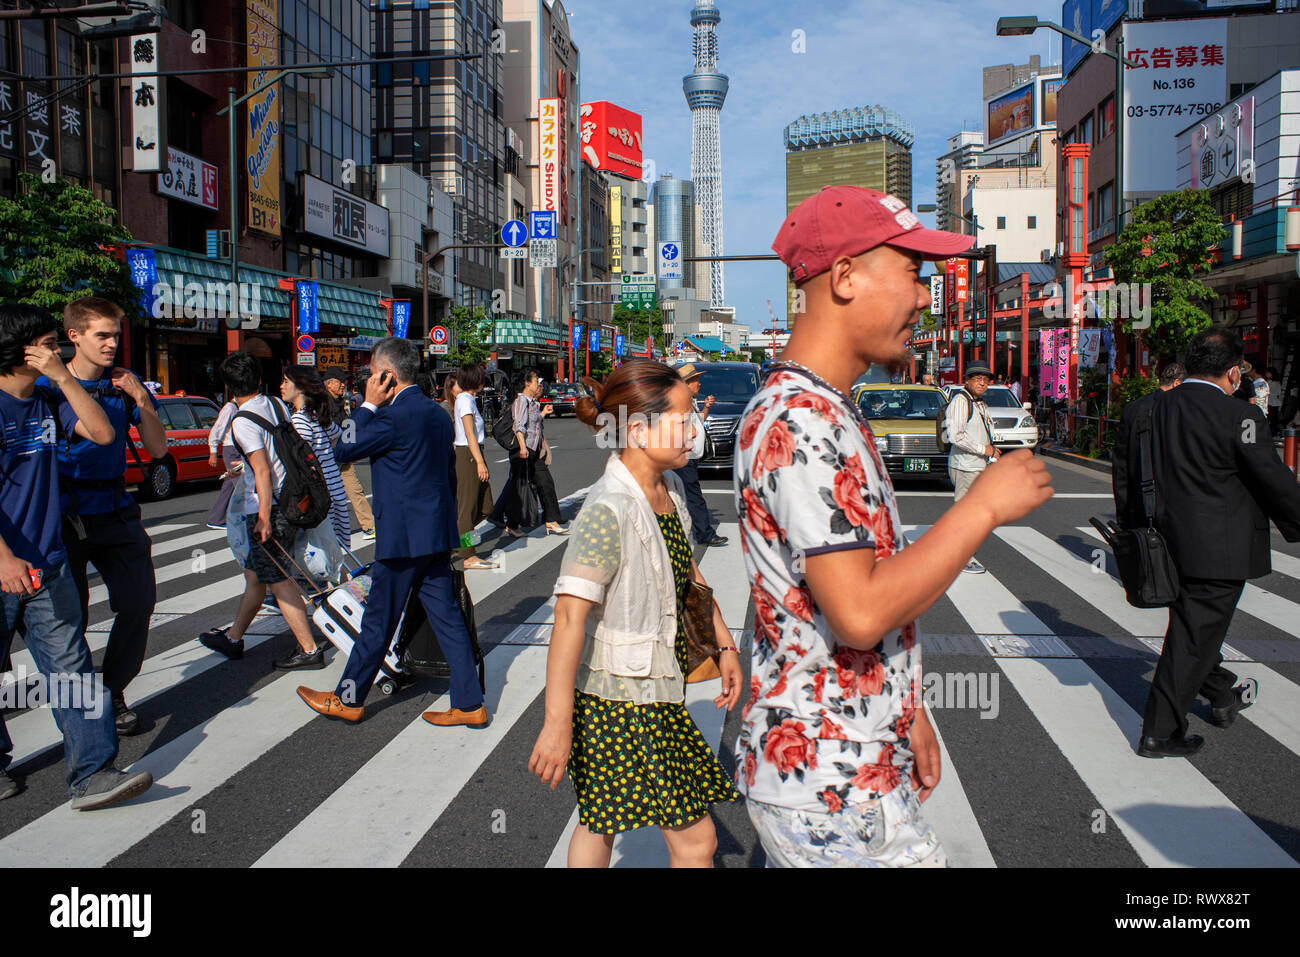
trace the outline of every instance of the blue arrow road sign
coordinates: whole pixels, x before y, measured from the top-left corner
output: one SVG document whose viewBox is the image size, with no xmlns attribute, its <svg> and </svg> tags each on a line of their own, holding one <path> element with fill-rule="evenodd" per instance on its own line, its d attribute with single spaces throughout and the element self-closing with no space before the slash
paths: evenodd
<svg viewBox="0 0 1300 957">
<path fill-rule="evenodd" d="M 514 248 L 522 247 L 527 243 L 529 236 L 528 230 L 524 223 L 518 220 L 511 220 L 504 224 L 501 230 L 501 236 L 504 243 L 508 246 Z"/>
<path fill-rule="evenodd" d="M 529 231 L 533 239 L 557 239 L 557 213 L 553 211 L 530 211 L 530 218 Z"/>
</svg>

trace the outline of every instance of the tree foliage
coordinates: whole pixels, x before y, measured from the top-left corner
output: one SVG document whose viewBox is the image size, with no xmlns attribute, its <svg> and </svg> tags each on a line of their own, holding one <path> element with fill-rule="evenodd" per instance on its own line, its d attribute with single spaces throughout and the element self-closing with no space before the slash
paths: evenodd
<svg viewBox="0 0 1300 957">
<path fill-rule="evenodd" d="M 1206 274 L 1213 260 L 1208 250 L 1225 239 L 1224 227 L 1205 190 L 1186 190 L 1161 196 L 1134 209 L 1117 241 L 1105 250 L 1105 259 L 1114 271 L 1117 283 L 1151 285 L 1150 329 L 1139 330 L 1158 354 L 1180 353 L 1190 338 L 1212 321 L 1202 305 L 1215 297 L 1213 291 L 1197 276 Z M 1133 331 L 1133 317 L 1115 320 L 1125 332 Z"/>
<path fill-rule="evenodd" d="M 130 320 L 141 323 L 145 317 L 139 289 L 132 283 L 127 264 L 112 255 L 112 246 L 132 241 L 131 234 L 117 221 L 116 212 L 79 184 L 59 179 L 49 182 L 26 172 L 18 174 L 18 192 L 14 198 L 0 198 L 0 297 L 6 302 L 20 302 L 59 312 L 68 301 L 92 295 L 104 297 L 120 305 Z"/>
<path fill-rule="evenodd" d="M 445 358 L 446 363 L 454 368 L 461 365 L 485 363 L 491 354 L 491 321 L 485 308 L 452 305 L 448 322 L 453 343 Z"/>
</svg>

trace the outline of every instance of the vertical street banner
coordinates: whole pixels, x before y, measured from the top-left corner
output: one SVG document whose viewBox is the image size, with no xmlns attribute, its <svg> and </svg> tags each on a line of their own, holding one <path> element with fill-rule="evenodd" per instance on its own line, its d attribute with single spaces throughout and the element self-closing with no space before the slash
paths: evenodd
<svg viewBox="0 0 1300 957">
<path fill-rule="evenodd" d="M 617 185 L 611 185 L 609 189 L 610 237 L 610 273 L 616 275 L 622 274 L 622 224 L 621 220 L 622 202 L 622 187 Z"/>
<path fill-rule="evenodd" d="M 539 210 L 560 212 L 561 168 L 562 163 L 561 102 L 558 98 L 540 98 L 538 102 L 538 184 Z"/>
<path fill-rule="evenodd" d="M 577 324 L 572 327 L 572 349 L 582 351 L 584 340 L 584 326 L 581 324 Z"/>
<path fill-rule="evenodd" d="M 600 331 L 598 330 L 592 330 L 590 333 L 590 342 L 588 351 L 595 352 L 601 352 Z"/>
<path fill-rule="evenodd" d="M 164 157 L 161 145 L 164 139 L 161 122 L 161 88 L 165 85 L 159 76 L 139 75 L 159 72 L 158 49 L 159 33 L 135 34 L 128 39 L 133 78 L 131 89 L 133 170 L 137 172 L 161 172 L 164 168 Z"/>
<path fill-rule="evenodd" d="M 393 333 L 395 338 L 405 338 L 408 332 L 412 305 L 410 300 L 393 300 L 392 305 Z"/>
<path fill-rule="evenodd" d="M 158 281 L 157 276 L 155 250 L 151 247 L 134 247 L 126 249 L 126 260 L 133 284 L 141 291 L 140 306 L 145 315 L 152 315 L 154 308 L 153 290 Z"/>
<path fill-rule="evenodd" d="M 248 180 L 248 205 L 246 218 L 248 227 L 277 237 L 281 235 L 280 86 L 276 83 L 246 102 L 246 127 L 245 170 Z M 261 0 L 246 0 L 247 66 L 263 68 L 248 74 L 248 90 L 252 90 L 268 80 L 278 65 L 279 37 L 278 4 Z"/>
<path fill-rule="evenodd" d="M 299 281 L 297 285 L 298 307 L 298 333 L 314 334 L 319 332 L 318 289 L 318 283 L 314 281 Z"/>
</svg>

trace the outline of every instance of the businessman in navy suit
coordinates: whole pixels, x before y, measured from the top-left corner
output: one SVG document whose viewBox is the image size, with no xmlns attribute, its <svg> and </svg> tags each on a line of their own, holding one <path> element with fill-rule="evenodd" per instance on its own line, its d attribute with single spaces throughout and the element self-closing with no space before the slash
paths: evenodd
<svg viewBox="0 0 1300 957">
<path fill-rule="evenodd" d="M 310 707 L 328 717 L 357 722 L 362 718 L 364 700 L 376 677 L 411 591 L 416 588 L 451 671 L 451 710 L 422 715 L 430 724 L 484 726 L 488 720 L 471 641 L 453 590 L 451 552 L 458 544 L 453 424 L 449 415 L 424 395 L 414 382 L 420 368 L 417 347 L 408 340 L 389 338 L 373 350 L 365 403 L 352 415 L 353 430 L 334 449 L 337 462 L 344 463 L 370 458 L 377 537 L 371 588 L 358 637 L 336 690 L 332 694 L 300 687 L 297 692 Z"/>
</svg>

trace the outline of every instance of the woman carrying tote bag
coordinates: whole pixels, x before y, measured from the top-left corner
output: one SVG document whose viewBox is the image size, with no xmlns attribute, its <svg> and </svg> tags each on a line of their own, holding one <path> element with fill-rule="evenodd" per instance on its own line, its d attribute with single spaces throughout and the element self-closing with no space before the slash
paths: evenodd
<svg viewBox="0 0 1300 957">
<path fill-rule="evenodd" d="M 608 867 L 615 834 L 649 825 L 661 828 L 673 866 L 711 867 L 717 841 L 709 805 L 739 800 L 739 795 L 683 704 L 688 659 L 683 613 L 690 580 L 705 584 L 690 554 L 690 522 L 681 481 L 670 471 L 684 465 L 693 442 L 690 393 L 675 371 L 657 361 L 633 360 L 616 369 L 603 386 L 585 379 L 595 396 L 579 399 L 576 415 L 614 448 L 601 479 L 592 486 L 576 521 L 554 592 L 558 597 L 548 660 L 544 723 L 528 767 L 554 789 L 569 770 L 577 793 L 580 820 L 569 847 L 568 865 Z M 714 699 L 717 708 L 732 708 L 739 700 L 743 678 L 738 653 L 716 603 L 712 603 L 712 637 L 719 648 L 722 692 Z"/>
</svg>

